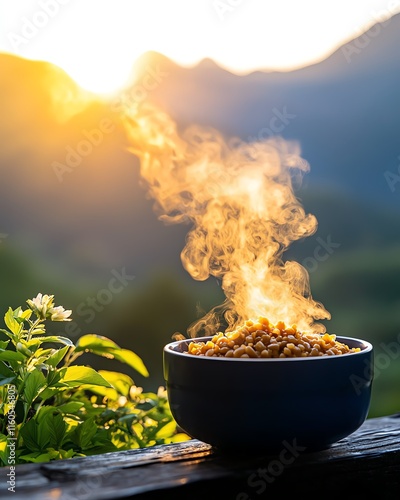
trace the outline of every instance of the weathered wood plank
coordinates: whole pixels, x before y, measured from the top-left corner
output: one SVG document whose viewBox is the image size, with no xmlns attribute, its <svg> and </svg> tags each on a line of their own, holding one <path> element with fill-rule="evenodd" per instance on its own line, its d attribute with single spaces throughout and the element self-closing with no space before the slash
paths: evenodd
<svg viewBox="0 0 400 500">
<path fill-rule="evenodd" d="M 224 498 L 247 500 L 266 497 L 278 493 L 306 494 L 308 498 L 319 498 L 328 494 L 339 494 L 345 498 L 353 498 L 379 491 L 380 499 L 400 498 L 400 415 L 373 419 L 368 419 L 358 431 L 337 443 L 327 450 L 316 452 L 298 449 L 295 442 L 283 444 L 281 453 L 271 456 L 220 455 L 207 444 L 194 440 L 187 442 L 138 450 L 123 451 L 96 456 L 57 461 L 51 463 L 19 465 L 16 469 L 16 493 L 7 492 L 7 466 L 1 471 L 0 498 L 5 498 L 37 500 L 57 499 L 102 500 L 124 498 L 139 499 L 181 498 L 200 499 L 211 495 L 215 488 L 224 490 Z"/>
</svg>

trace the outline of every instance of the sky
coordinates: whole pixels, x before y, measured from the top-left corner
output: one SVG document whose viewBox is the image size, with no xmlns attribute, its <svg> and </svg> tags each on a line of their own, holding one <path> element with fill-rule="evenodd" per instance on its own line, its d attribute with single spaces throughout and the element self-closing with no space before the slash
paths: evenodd
<svg viewBox="0 0 400 500">
<path fill-rule="evenodd" d="M 219 65 L 237 74 L 245 74 L 255 70 L 289 70 L 315 63 L 325 58 L 342 44 L 361 34 L 371 26 L 400 12 L 400 0 L 138 0 L 0 0 L 0 52 L 12 53 L 25 58 L 49 61 L 61 67 L 85 89 L 103 94 L 121 89 L 131 74 L 133 64 L 140 55 L 150 50 L 157 51 L 184 66 L 193 66 L 206 57 L 214 59 Z"/>
</svg>

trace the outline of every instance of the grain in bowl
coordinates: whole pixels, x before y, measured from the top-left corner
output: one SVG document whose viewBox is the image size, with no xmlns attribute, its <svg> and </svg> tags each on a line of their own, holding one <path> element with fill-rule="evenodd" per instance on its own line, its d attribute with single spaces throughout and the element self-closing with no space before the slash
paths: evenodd
<svg viewBox="0 0 400 500">
<path fill-rule="evenodd" d="M 219 332 L 206 342 L 194 341 L 189 343 L 187 352 L 192 355 L 214 357 L 241 358 L 278 358 L 324 356 L 341 355 L 360 351 L 360 348 L 351 348 L 347 345 L 336 340 L 336 335 L 326 333 L 322 334 L 310 333 L 305 333 L 298 330 L 296 325 L 287 326 L 281 321 L 273 325 L 267 318 L 260 316 L 257 321 L 248 320 L 233 331 Z"/>
</svg>

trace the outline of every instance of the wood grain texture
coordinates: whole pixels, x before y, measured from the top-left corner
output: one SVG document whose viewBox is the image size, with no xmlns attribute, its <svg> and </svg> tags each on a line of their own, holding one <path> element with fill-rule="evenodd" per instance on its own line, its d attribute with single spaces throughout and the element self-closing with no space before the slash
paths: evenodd
<svg viewBox="0 0 400 500">
<path fill-rule="evenodd" d="M 308 498 L 323 498 L 338 494 L 343 498 L 373 498 L 376 494 L 381 499 L 400 499 L 400 414 L 386 417 L 368 419 L 359 430 L 334 445 L 330 449 L 317 452 L 296 449 L 296 443 L 283 444 L 281 453 L 272 456 L 222 455 L 206 444 L 195 440 L 169 445 L 38 464 L 29 464 L 16 466 L 16 493 L 7 491 L 7 466 L 1 469 L 0 498 L 11 498 L 21 500 L 75 499 L 79 500 L 138 499 L 203 499 L 215 497 L 218 490 L 221 499 L 244 500 L 263 498 L 275 498 L 279 494 L 289 494 L 304 495 Z"/>
</svg>

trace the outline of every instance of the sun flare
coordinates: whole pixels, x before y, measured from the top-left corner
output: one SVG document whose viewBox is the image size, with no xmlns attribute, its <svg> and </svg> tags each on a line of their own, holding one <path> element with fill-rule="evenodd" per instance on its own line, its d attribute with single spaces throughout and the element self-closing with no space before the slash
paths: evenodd
<svg viewBox="0 0 400 500">
<path fill-rule="evenodd" d="M 131 67 L 127 67 L 126 62 L 121 59 L 115 58 L 112 60 L 108 60 L 107 63 L 95 65 L 87 65 L 83 64 L 79 65 L 74 64 L 70 66 L 64 64 L 62 67 L 74 80 L 83 89 L 101 96 L 110 96 L 122 90 L 133 80 L 134 76 Z"/>
<path fill-rule="evenodd" d="M 57 59 L 57 57 L 51 58 L 47 58 L 48 61 L 61 67 L 82 89 L 100 96 L 108 97 L 118 93 L 135 79 L 133 64 L 127 64 L 124 54 L 113 58 L 97 60 L 94 58 L 89 62 L 75 59 L 71 60 L 67 59 L 61 63 Z M 137 57 L 141 56 L 138 52 Z"/>
<path fill-rule="evenodd" d="M 51 62 L 62 68 L 84 89 L 99 94 L 112 94 L 122 89 L 131 79 L 132 66 L 141 54 L 151 51 L 159 52 L 182 66 L 191 66 L 206 58 L 211 58 L 224 68 L 234 73 L 243 74 L 258 70 L 290 70 L 320 61 L 347 41 L 359 35 L 370 26 L 400 10 L 400 5 L 390 6 L 386 0 L 351 0 L 337 0 L 328 6 L 317 0 L 289 0 L 285 2 L 256 0 L 249 2 L 214 2 L 174 0 L 167 2 L 161 0 L 131 1 L 86 0 L 82 2 L 72 2 L 65 0 L 26 0 L 19 2 L 0 1 L 0 9 L 8 13 L 0 28 L 0 50 L 26 58 Z"/>
</svg>

